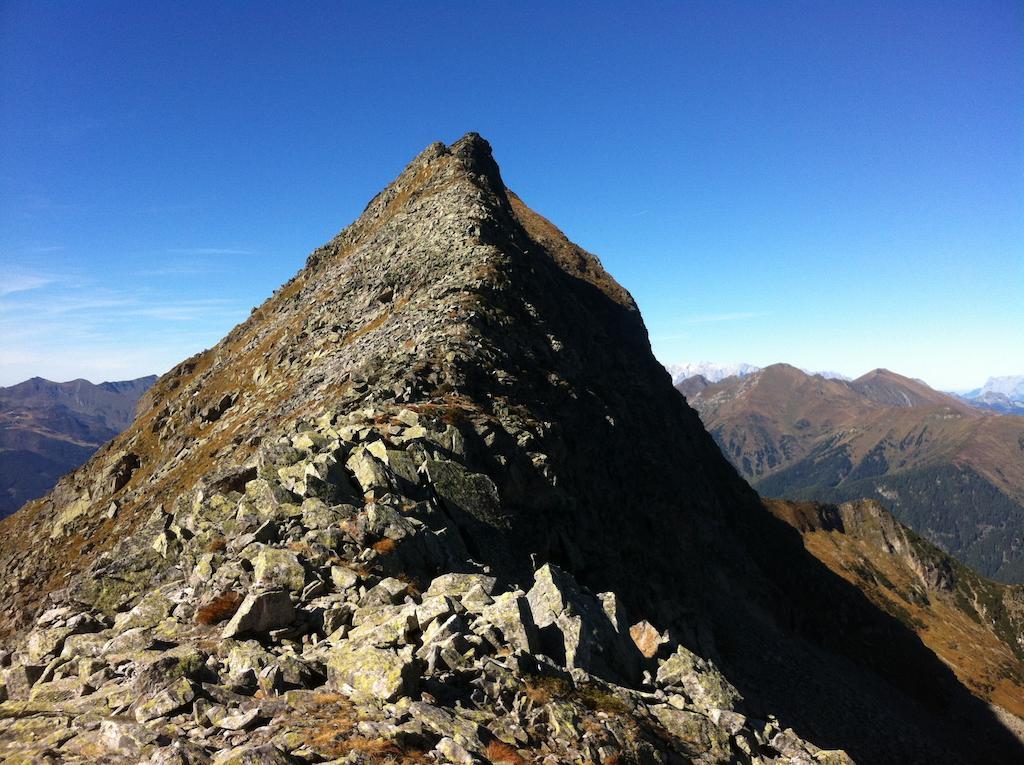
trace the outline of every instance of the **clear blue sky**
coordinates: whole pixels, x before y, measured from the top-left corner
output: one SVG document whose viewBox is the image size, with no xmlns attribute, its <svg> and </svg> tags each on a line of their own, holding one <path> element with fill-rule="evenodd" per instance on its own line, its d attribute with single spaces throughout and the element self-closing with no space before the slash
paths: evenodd
<svg viewBox="0 0 1024 765">
<path fill-rule="evenodd" d="M 1024 373 L 1024 5 L 1018 2 L 598 3 L 265 3 L 5 2 L 0 3 L 0 385 L 29 377 L 119 379 L 158 371 L 215 342 L 302 265 L 308 252 L 342 228 L 426 144 L 477 130 L 491 141 L 509 186 L 603 261 L 640 303 L 660 359 L 780 362 L 856 375 L 881 365 L 945 388 L 971 388 L 989 375 Z"/>
</svg>

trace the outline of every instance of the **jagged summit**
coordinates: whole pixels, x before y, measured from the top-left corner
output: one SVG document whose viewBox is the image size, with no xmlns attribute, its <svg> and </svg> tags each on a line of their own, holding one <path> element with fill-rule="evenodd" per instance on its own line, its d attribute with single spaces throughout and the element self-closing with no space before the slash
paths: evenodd
<svg viewBox="0 0 1024 765">
<path fill-rule="evenodd" d="M 450 146 L 431 144 L 343 231 L 309 256 L 306 267 L 215 346 L 164 374 L 142 401 L 135 424 L 45 497 L 4 522 L 0 540 L 0 596 L 4 632 L 18 649 L 17 691 L 31 698 L 34 683 L 74 685 L 63 647 L 91 643 L 104 666 L 105 712 L 117 715 L 127 687 L 138 694 L 130 709 L 140 725 L 186 727 L 212 746 L 238 743 L 220 715 L 242 728 L 268 717 L 276 721 L 260 734 L 295 760 L 311 742 L 278 731 L 293 710 L 254 697 L 328 686 L 361 705 L 366 725 L 455 762 L 476 762 L 490 739 L 554 761 L 706 762 L 843 761 L 844 755 L 818 752 L 801 737 L 878 762 L 969 758 L 977 750 L 943 710 L 971 724 L 996 760 L 1015 746 L 947 670 L 909 631 L 807 555 L 797 533 L 764 510 L 756 494 L 736 475 L 653 356 L 637 305 L 596 260 L 506 189 L 486 141 L 472 133 Z M 142 669 L 187 650 L 203 656 L 167 684 Z M 557 678 L 528 699 L 522 695 L 536 674 Z M 544 695 L 564 717 L 541 721 Z M 611 682 L 613 698 L 584 695 Z M 113 649 L 138 651 L 117 664 Z"/>
</svg>

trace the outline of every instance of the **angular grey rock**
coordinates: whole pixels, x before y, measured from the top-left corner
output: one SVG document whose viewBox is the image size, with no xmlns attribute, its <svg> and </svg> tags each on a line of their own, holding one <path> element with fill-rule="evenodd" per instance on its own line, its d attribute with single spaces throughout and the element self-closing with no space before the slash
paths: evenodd
<svg viewBox="0 0 1024 765">
<path fill-rule="evenodd" d="M 581 668 L 607 679 L 619 679 L 634 683 L 639 674 L 640 653 L 628 634 L 620 634 L 610 620 L 603 604 L 597 597 L 582 590 L 570 575 L 553 565 L 546 564 L 535 572 L 535 581 L 527 595 L 533 620 L 539 632 L 541 650 L 563 666 Z"/>
<path fill-rule="evenodd" d="M 134 715 L 138 722 L 143 723 L 169 714 L 180 709 L 192 701 L 195 697 L 195 690 L 193 684 L 186 678 L 182 677 L 149 697 L 145 697 L 136 703 Z"/>
<path fill-rule="evenodd" d="M 698 708 L 707 711 L 715 709 L 731 710 L 741 699 L 739 692 L 735 689 L 715 666 L 682 646 L 678 646 L 672 655 L 660 662 L 657 677 L 658 684 L 665 688 L 676 688 L 686 694 Z"/>
<path fill-rule="evenodd" d="M 435 578 L 424 593 L 423 598 L 443 595 L 459 598 L 477 585 L 487 594 L 493 593 L 497 578 L 488 575 L 472 573 L 448 573 Z"/>
<path fill-rule="evenodd" d="M 290 597 L 286 591 L 273 591 L 247 595 L 234 615 L 222 631 L 222 638 L 229 638 L 248 633 L 260 634 L 291 624 L 295 617 L 295 610 Z"/>
<path fill-rule="evenodd" d="M 497 488 L 492 480 L 486 475 L 471 472 L 458 463 L 446 460 L 432 460 L 426 462 L 424 468 L 429 481 L 437 494 L 450 512 L 457 513 L 464 513 L 479 522 L 495 528 L 506 528 L 509 522 L 501 508 Z"/>
</svg>

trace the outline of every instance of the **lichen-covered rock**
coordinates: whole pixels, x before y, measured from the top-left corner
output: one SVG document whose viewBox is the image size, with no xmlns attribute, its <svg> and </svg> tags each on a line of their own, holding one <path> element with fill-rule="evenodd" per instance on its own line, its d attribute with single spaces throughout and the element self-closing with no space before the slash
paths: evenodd
<svg viewBox="0 0 1024 765">
<path fill-rule="evenodd" d="M 509 520 L 501 509 L 497 488 L 492 480 L 486 475 L 471 472 L 456 462 L 448 460 L 433 460 L 425 462 L 424 469 L 431 486 L 450 512 L 466 514 L 480 523 L 497 528 L 507 527 Z"/>
<path fill-rule="evenodd" d="M 299 593 L 305 585 L 306 572 L 296 553 L 290 550 L 271 547 L 263 547 L 253 560 L 254 572 L 253 570 L 254 583 L 257 587 L 265 589 L 281 589 Z"/>
<path fill-rule="evenodd" d="M 578 587 L 574 579 L 556 566 L 547 563 L 535 573 L 535 580 L 526 597 L 529 604 L 533 622 L 538 629 L 541 650 L 564 666 L 586 669 L 604 677 L 634 680 L 639 673 L 639 652 L 629 635 L 619 633 L 609 618 L 600 599 Z"/>
<path fill-rule="evenodd" d="M 729 734 L 714 725 L 710 719 L 702 714 L 693 711 L 681 710 L 665 706 L 655 708 L 654 714 L 667 731 L 679 742 L 685 754 L 695 763 L 721 763 L 730 762 L 733 758 Z"/>
<path fill-rule="evenodd" d="M 681 690 L 700 708 L 709 711 L 713 709 L 732 709 L 741 699 L 739 692 L 734 688 L 716 667 L 682 646 L 678 646 L 672 655 L 660 663 L 657 674 L 657 682 L 662 687 Z"/>
<path fill-rule="evenodd" d="M 134 714 L 137 721 L 143 723 L 169 714 L 180 709 L 195 698 L 195 690 L 193 684 L 186 677 L 181 677 L 160 690 L 139 700 L 135 706 Z"/>
<path fill-rule="evenodd" d="M 413 650 L 411 646 L 396 650 L 376 647 L 370 644 L 358 644 L 346 643 L 331 651 L 327 660 L 328 679 L 332 687 L 350 694 L 353 699 L 364 701 L 388 702 L 411 694 L 415 688 L 420 675 L 419 663 L 413 656 Z"/>
</svg>

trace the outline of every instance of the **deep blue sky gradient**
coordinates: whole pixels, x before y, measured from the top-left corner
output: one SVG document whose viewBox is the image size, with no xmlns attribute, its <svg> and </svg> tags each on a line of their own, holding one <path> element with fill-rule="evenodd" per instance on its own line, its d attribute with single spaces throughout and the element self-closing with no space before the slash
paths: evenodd
<svg viewBox="0 0 1024 765">
<path fill-rule="evenodd" d="M 598 3 L 44 3 L 0 2 L 0 385 L 31 377 L 113 379 L 157 372 L 216 341 L 303 264 L 306 254 L 341 229 L 425 145 L 476 130 L 491 141 L 508 185 L 590 251 L 632 292 L 644 312 L 655 351 L 662 360 L 777 361 L 857 375 L 882 365 L 946 389 L 974 387 L 990 375 L 1024 373 L 1024 5 L 1018 2 Z"/>
</svg>

